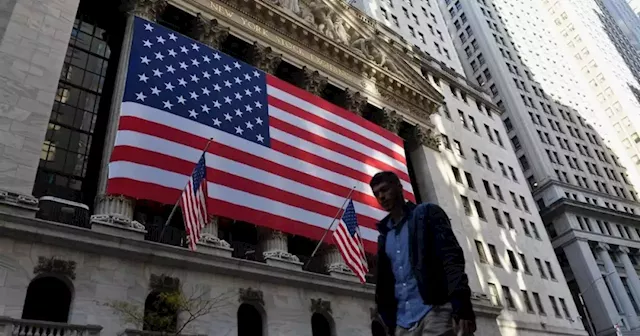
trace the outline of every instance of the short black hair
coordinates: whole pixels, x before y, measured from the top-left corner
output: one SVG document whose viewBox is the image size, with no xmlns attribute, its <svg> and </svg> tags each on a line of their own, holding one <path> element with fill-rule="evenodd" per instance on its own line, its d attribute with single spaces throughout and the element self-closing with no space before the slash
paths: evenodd
<svg viewBox="0 0 640 336">
<path fill-rule="evenodd" d="M 394 184 L 400 184 L 400 180 L 398 176 L 393 172 L 389 171 L 383 171 L 375 174 L 371 179 L 369 184 L 371 188 L 382 183 L 386 182 Z"/>
</svg>

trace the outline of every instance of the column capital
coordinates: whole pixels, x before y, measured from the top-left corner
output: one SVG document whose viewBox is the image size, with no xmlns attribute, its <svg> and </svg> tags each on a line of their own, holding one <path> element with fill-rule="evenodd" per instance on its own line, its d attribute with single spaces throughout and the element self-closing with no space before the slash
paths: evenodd
<svg viewBox="0 0 640 336">
<path fill-rule="evenodd" d="M 439 147 L 441 142 L 440 137 L 432 128 L 426 127 L 418 124 L 411 128 L 411 132 L 408 140 L 415 146 L 419 145 L 428 147 L 437 151 L 439 151 Z"/>
<path fill-rule="evenodd" d="M 258 42 L 254 42 L 252 46 L 249 49 L 249 60 L 252 65 L 270 74 L 274 74 L 278 66 L 282 60 L 282 55 L 274 52 L 271 47 L 267 46 L 260 45 Z"/>
<path fill-rule="evenodd" d="M 160 14 L 164 11 L 168 4 L 168 0 L 123 0 L 121 6 L 122 11 L 129 14 L 138 16 L 151 21 L 156 21 L 159 14 Z"/>
<path fill-rule="evenodd" d="M 229 34 L 229 28 L 220 25 L 216 19 L 209 20 L 199 13 L 193 21 L 191 31 L 191 36 L 201 42 L 215 49 L 219 49 L 221 44 L 225 41 Z"/>
<path fill-rule="evenodd" d="M 201 238 L 199 243 L 205 244 L 209 244 L 213 246 L 220 247 L 226 249 L 230 248 L 230 244 L 223 239 L 218 237 L 218 230 L 219 216 L 211 216 L 211 217 L 207 225 L 202 229 Z"/>
<path fill-rule="evenodd" d="M 311 69 L 304 65 L 300 73 L 300 77 L 298 80 L 298 86 L 307 91 L 315 95 L 320 95 L 323 91 L 328 83 L 328 77 L 321 75 L 319 71 Z"/>
<path fill-rule="evenodd" d="M 630 249 L 628 247 L 624 246 L 618 246 L 617 250 L 619 253 L 630 254 Z"/>
<path fill-rule="evenodd" d="M 376 121 L 379 125 L 393 133 L 398 134 L 403 119 L 401 115 L 394 110 L 390 110 L 383 108 L 382 112 L 379 117 Z"/>
<path fill-rule="evenodd" d="M 601 242 L 599 242 L 594 246 L 596 250 L 601 251 L 607 251 L 611 250 L 611 248 L 609 244 Z"/>
<path fill-rule="evenodd" d="M 348 110 L 360 116 L 362 116 L 363 111 L 366 106 L 368 102 L 367 98 L 359 92 L 350 90 L 348 87 L 344 92 L 345 98 L 344 103 L 344 107 Z"/>
</svg>

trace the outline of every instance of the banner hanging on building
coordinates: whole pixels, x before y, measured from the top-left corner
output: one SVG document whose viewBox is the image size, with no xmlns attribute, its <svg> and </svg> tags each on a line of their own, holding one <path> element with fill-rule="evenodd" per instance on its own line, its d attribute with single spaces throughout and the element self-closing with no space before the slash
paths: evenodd
<svg viewBox="0 0 640 336">
<path fill-rule="evenodd" d="M 114 150 L 110 161 L 107 193 L 174 204 L 180 195 L 209 138 L 214 138 L 206 154 L 208 203 L 211 213 L 319 240 L 350 190 L 355 187 L 352 198 L 367 250 L 373 251 L 377 238 L 375 223 L 386 215 L 377 203 L 368 185 L 370 178 L 380 170 L 394 171 L 401 179 L 407 199 L 414 200 L 406 163 L 402 138 L 354 114 L 249 65 L 159 25 L 139 18 L 135 18 L 127 78 Z"/>
</svg>

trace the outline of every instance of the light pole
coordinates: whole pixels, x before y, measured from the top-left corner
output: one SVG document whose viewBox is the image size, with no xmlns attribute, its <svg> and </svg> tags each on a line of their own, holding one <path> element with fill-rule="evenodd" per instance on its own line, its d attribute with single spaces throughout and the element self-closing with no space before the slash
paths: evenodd
<svg viewBox="0 0 640 336">
<path fill-rule="evenodd" d="M 591 322 L 590 316 L 583 298 L 583 294 L 593 287 L 594 284 L 599 280 L 604 279 L 608 276 L 616 272 L 614 271 L 607 273 L 602 275 L 602 276 L 595 279 L 591 282 L 587 288 L 582 291 L 578 293 L 578 297 L 587 321 L 587 323 L 590 333 L 592 336 L 596 336 L 596 333 L 593 326 Z"/>
</svg>

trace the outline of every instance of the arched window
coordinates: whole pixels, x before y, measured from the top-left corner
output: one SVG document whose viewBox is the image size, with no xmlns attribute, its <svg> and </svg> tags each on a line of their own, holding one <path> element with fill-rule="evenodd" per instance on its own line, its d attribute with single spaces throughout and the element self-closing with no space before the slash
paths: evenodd
<svg viewBox="0 0 640 336">
<path fill-rule="evenodd" d="M 381 321 L 375 320 L 371 322 L 371 330 L 372 336 L 386 336 L 387 334 L 383 325 L 383 324 L 379 322 Z"/>
<path fill-rule="evenodd" d="M 250 304 L 244 303 L 240 305 L 237 313 L 238 331 L 238 336 L 263 336 L 263 320 L 262 315 L 255 306 Z"/>
<path fill-rule="evenodd" d="M 312 328 L 312 336 L 333 336 L 332 330 L 332 326 L 328 319 L 322 314 L 318 313 L 314 313 L 311 320 Z"/>
<path fill-rule="evenodd" d="M 22 314 L 22 319 L 38 320 L 64 323 L 68 322 L 70 307 L 73 294 L 71 286 L 61 279 L 53 276 L 46 276 L 33 279 L 28 287 Z"/>
<path fill-rule="evenodd" d="M 175 332 L 177 325 L 177 307 L 175 304 L 175 300 L 172 300 L 172 295 L 180 295 L 170 292 L 152 291 L 147 297 L 145 301 L 144 317 L 143 330 L 167 332 Z"/>
</svg>

